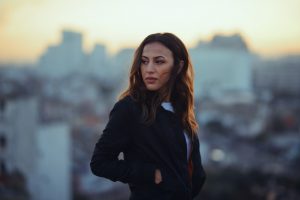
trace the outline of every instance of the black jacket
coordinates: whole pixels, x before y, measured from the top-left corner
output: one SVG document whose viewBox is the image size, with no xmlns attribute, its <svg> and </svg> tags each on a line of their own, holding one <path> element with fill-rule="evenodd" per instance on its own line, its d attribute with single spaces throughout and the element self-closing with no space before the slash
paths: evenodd
<svg viewBox="0 0 300 200">
<path fill-rule="evenodd" d="M 149 126 L 140 123 L 141 107 L 129 97 L 125 98 L 117 102 L 110 113 L 109 121 L 95 147 L 90 164 L 92 172 L 97 176 L 106 178 L 115 181 L 120 181 L 124 183 L 128 183 L 131 193 L 130 200 L 190 200 L 196 196 L 200 191 L 203 185 L 206 176 L 202 167 L 200 153 L 198 136 L 194 139 L 191 156 L 193 168 L 192 176 L 189 176 L 188 168 L 186 144 L 182 128 L 179 120 L 174 113 L 166 110 L 161 106 L 158 108 L 155 122 Z M 162 181 L 158 184 L 154 184 L 154 179 L 155 169 L 161 169 Z M 124 160 L 119 160 L 118 156 L 121 151 L 124 155 Z"/>
</svg>

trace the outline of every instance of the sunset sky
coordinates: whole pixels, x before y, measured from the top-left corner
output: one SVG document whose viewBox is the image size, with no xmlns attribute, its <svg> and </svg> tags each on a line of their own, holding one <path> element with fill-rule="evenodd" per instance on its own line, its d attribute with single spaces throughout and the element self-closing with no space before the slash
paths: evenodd
<svg viewBox="0 0 300 200">
<path fill-rule="evenodd" d="M 221 33 L 226 35 L 238 32 L 245 38 L 251 50 L 264 56 L 275 56 L 290 53 L 300 53 L 300 0 L 170 0 L 42 0 L 0 0 L 0 61 L 7 62 L 12 61 L 36 61 L 48 45 L 59 43 L 62 29 L 67 29 L 82 32 L 84 36 L 84 47 L 87 52 L 91 50 L 95 43 L 101 43 L 107 46 L 110 53 L 114 53 L 124 47 L 135 47 L 148 34 L 156 32 L 172 32 L 179 36 L 189 47 L 193 47 L 200 40 L 209 40 L 215 33 Z"/>
</svg>

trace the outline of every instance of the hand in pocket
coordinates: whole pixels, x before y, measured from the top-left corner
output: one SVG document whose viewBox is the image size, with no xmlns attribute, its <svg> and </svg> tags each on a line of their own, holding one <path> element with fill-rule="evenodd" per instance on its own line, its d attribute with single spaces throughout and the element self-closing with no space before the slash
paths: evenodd
<svg viewBox="0 0 300 200">
<path fill-rule="evenodd" d="M 158 169 L 156 169 L 155 172 L 155 184 L 159 184 L 162 180 L 161 171 Z"/>
</svg>

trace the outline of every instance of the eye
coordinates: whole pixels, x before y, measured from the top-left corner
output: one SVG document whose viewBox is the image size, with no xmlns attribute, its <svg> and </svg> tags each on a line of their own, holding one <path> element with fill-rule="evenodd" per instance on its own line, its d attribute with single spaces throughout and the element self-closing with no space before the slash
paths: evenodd
<svg viewBox="0 0 300 200">
<path fill-rule="evenodd" d="M 147 64 L 149 62 L 147 60 L 143 59 L 142 59 L 141 63 L 143 64 Z"/>
<path fill-rule="evenodd" d="M 166 62 L 163 60 L 157 60 L 156 63 L 158 64 L 162 64 Z"/>
</svg>

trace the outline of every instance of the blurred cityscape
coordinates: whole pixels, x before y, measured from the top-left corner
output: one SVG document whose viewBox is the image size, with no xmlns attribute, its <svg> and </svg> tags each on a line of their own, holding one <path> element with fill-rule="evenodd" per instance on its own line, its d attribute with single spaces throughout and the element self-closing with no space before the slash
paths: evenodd
<svg viewBox="0 0 300 200">
<path fill-rule="evenodd" d="M 129 198 L 129 190 L 127 185 L 97 177 L 91 174 L 89 164 L 93 148 L 107 121 L 109 112 L 121 91 L 127 87 L 129 69 L 135 49 L 123 49 L 114 55 L 109 55 L 105 46 L 101 44 L 95 44 L 93 50 L 88 53 L 83 51 L 83 35 L 77 31 L 64 30 L 59 44 L 49 46 L 35 64 L 0 64 L 0 200 L 51 200 L 56 199 L 63 200 L 80 199 L 84 200 L 104 199 L 124 200 Z M 203 189 L 197 199 L 206 200 L 258 199 L 271 200 L 285 199 L 289 200 L 300 199 L 300 103 L 300 55 L 287 55 L 274 58 L 264 58 L 249 49 L 248 45 L 240 34 L 228 35 L 216 35 L 209 41 L 201 41 L 193 48 L 189 49 L 195 72 L 195 97 L 197 118 L 200 126 L 199 132 L 202 160 L 208 177 Z"/>
</svg>

